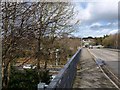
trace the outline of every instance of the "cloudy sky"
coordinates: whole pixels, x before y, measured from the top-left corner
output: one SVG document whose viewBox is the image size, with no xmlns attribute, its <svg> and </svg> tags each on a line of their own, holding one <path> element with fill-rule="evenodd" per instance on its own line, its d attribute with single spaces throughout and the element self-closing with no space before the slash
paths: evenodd
<svg viewBox="0 0 120 90">
<path fill-rule="evenodd" d="M 81 37 L 85 37 L 89 36 L 98 37 L 108 34 L 113 34 L 117 32 L 118 30 L 118 1 L 120 0 L 109 0 L 109 3 L 108 0 L 101 1 L 101 2 L 97 0 L 96 2 L 95 0 L 92 2 L 93 1 L 80 2 L 76 2 L 74 3 L 75 7 L 75 10 L 78 11 L 78 12 L 75 18 L 77 20 L 79 19 L 80 20 L 80 24 L 77 27 L 77 32 L 73 35 Z"/>
</svg>

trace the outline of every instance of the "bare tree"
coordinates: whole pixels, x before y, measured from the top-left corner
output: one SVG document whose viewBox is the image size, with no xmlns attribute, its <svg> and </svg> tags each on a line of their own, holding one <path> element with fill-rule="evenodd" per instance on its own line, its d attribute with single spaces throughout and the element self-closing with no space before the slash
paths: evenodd
<svg viewBox="0 0 120 90">
<path fill-rule="evenodd" d="M 55 44 L 54 45 L 55 40 L 59 38 L 65 33 L 70 33 L 74 31 L 73 28 L 74 24 L 71 24 L 71 20 L 73 19 L 74 15 L 74 7 L 69 3 L 55 2 L 57 3 L 49 2 L 27 3 L 16 3 L 4 2 L 6 3 L 2 3 L 2 18 L 3 28 L 2 35 L 2 44 L 3 48 L 2 59 L 2 79 L 3 87 L 7 87 L 9 82 L 10 70 L 10 64 L 17 58 L 17 54 L 21 54 L 19 53 L 25 50 L 24 49 L 32 48 L 32 51 L 34 51 L 34 54 L 30 56 L 33 57 L 36 59 L 37 69 L 39 72 L 40 68 L 40 61 L 42 57 L 40 56 L 44 56 L 45 62 L 45 70 L 47 67 L 47 65 L 49 58 L 51 50 L 54 50 Z M 25 63 L 27 61 L 26 59 Z"/>
<path fill-rule="evenodd" d="M 7 88 L 9 82 L 10 70 L 10 65 L 12 61 L 16 58 L 16 54 L 18 54 L 19 53 L 21 48 L 19 47 L 22 47 L 20 41 L 23 41 L 21 40 L 25 39 L 26 35 L 30 34 L 26 31 L 28 27 L 27 21 L 31 18 L 26 16 L 31 13 L 30 7 L 32 6 L 27 5 L 29 6 L 25 7 L 26 5 L 26 3 L 21 3 L 23 4 L 18 3 L 14 2 L 16 3 L 4 2 L 6 3 L 2 3 L 2 23 L 3 25 L 2 30 L 3 28 L 2 33 L 2 84 L 3 88 Z"/>
<path fill-rule="evenodd" d="M 56 37 L 61 37 L 59 36 L 63 34 L 61 33 L 69 33 L 73 31 L 73 29 L 71 29 L 73 25 L 70 25 L 70 21 L 73 17 L 74 16 L 74 12 L 73 10 L 74 8 L 68 3 L 51 3 L 53 2 L 49 3 L 45 2 L 46 3 L 36 3 L 38 4 L 38 8 L 37 6 L 35 10 L 34 8 L 34 12 L 32 17 L 31 17 L 33 21 L 32 20 L 33 24 L 32 22 L 31 28 L 35 31 L 33 31 L 35 35 L 36 42 L 36 46 L 37 46 L 35 53 L 36 51 L 37 67 L 39 70 L 40 68 L 40 58 L 42 51 L 43 48 L 47 48 L 47 45 L 50 48 L 46 49 L 48 51 L 54 47 L 52 46 Z M 48 42 L 50 44 L 48 45 Z M 46 40 L 47 38 L 47 42 Z M 45 43 L 46 41 L 47 43 Z M 45 44 L 46 44 L 47 44 L 46 46 Z"/>
</svg>

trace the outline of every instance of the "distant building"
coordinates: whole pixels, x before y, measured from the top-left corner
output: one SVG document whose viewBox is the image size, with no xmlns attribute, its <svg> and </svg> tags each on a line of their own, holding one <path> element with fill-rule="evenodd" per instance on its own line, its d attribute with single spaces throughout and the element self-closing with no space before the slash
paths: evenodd
<svg viewBox="0 0 120 90">
<path fill-rule="evenodd" d="M 92 37 L 85 37 L 87 38 L 82 38 L 83 46 L 85 47 L 89 47 L 89 45 L 93 45 L 94 43 L 94 38 Z"/>
</svg>

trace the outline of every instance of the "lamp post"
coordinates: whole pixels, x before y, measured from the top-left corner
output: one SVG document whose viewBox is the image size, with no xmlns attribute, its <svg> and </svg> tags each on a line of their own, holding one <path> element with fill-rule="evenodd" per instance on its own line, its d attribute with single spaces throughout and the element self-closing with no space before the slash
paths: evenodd
<svg viewBox="0 0 120 90">
<path fill-rule="evenodd" d="M 81 49 L 82 47 L 82 36 L 81 38 Z"/>
<path fill-rule="evenodd" d="M 55 63 L 57 67 L 58 63 L 58 55 L 59 49 L 56 49 L 56 63 Z"/>
</svg>

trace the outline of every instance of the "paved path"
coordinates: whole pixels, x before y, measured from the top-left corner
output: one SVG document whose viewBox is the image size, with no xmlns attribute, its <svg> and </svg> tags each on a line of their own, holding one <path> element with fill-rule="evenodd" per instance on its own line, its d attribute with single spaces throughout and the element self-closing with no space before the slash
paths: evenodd
<svg viewBox="0 0 120 90">
<path fill-rule="evenodd" d="M 119 55 L 120 53 L 120 52 L 117 52 L 105 49 L 90 49 L 90 52 L 94 54 L 96 57 L 101 59 L 105 61 L 108 66 L 112 71 L 112 72 L 119 76 L 120 75 L 119 67 L 118 66 L 120 65 L 120 61 L 118 53 Z M 119 75 L 118 75 L 118 74 L 119 74 Z"/>
<path fill-rule="evenodd" d="M 87 49 L 83 49 L 81 55 L 80 61 L 79 61 L 77 69 L 77 73 L 73 86 L 73 88 L 92 88 L 92 90 L 99 90 L 94 88 L 115 88 L 113 85 L 105 76 L 97 66 L 91 55 L 88 51 Z"/>
</svg>

